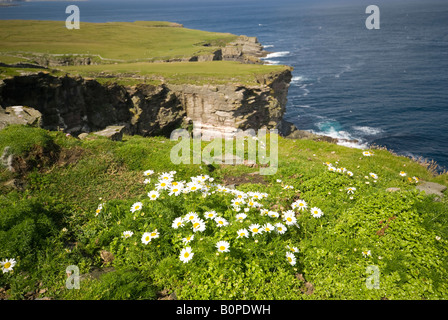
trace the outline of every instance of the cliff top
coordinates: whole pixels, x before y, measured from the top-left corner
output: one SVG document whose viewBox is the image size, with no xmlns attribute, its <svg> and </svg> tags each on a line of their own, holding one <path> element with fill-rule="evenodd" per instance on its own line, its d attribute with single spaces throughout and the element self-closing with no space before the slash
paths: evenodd
<svg viewBox="0 0 448 320">
<path fill-rule="evenodd" d="M 143 81 L 181 83 L 226 83 L 233 82 L 247 84 L 256 84 L 266 75 L 281 72 L 289 68 L 285 66 L 274 66 L 262 65 L 260 58 L 266 53 L 256 38 L 223 33 L 209 32 L 185 28 L 178 23 L 158 21 L 117 22 L 103 23 L 81 23 L 80 29 L 68 30 L 63 21 L 9 20 L 0 21 L 0 79 L 28 73 L 40 72 L 44 68 L 48 68 L 47 72 L 58 75 L 68 74 L 94 78 L 104 81 L 116 81 L 132 84 Z"/>
</svg>

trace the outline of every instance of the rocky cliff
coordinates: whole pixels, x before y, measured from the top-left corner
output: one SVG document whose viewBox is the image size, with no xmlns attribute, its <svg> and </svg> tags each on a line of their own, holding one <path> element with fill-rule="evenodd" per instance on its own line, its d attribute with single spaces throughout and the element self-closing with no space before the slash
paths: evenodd
<svg viewBox="0 0 448 320">
<path fill-rule="evenodd" d="M 0 105 L 4 108 L 11 106 L 26 106 L 34 108 L 42 114 L 41 126 L 50 130 L 62 130 L 73 135 L 101 130 L 110 125 L 125 125 L 127 133 L 146 136 L 155 135 L 169 135 L 173 129 L 200 121 L 204 129 L 227 132 L 237 129 L 282 128 L 282 118 L 285 110 L 287 93 L 291 76 L 291 68 L 284 71 L 259 77 L 257 85 L 245 86 L 234 84 L 219 85 L 163 84 L 158 85 L 142 84 L 127 86 L 115 84 L 101 84 L 95 80 L 68 76 L 58 77 L 43 72 L 35 74 L 19 76 L 3 80 L 0 84 Z"/>
</svg>

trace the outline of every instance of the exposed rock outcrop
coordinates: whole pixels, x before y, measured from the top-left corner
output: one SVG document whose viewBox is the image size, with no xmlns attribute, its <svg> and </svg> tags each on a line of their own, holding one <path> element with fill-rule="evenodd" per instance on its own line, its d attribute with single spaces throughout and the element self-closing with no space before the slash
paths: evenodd
<svg viewBox="0 0 448 320">
<path fill-rule="evenodd" d="M 233 84 L 219 85 L 163 84 L 159 85 L 141 84 L 130 86 L 114 84 L 101 84 L 95 80 L 78 77 L 58 77 L 45 73 L 41 73 L 5 79 L 0 85 L 0 105 L 5 106 L 27 105 L 31 106 L 42 114 L 41 127 L 51 130 L 62 130 L 73 135 L 77 135 L 84 132 L 100 131 L 111 125 L 123 126 L 126 133 L 146 136 L 159 135 L 169 136 L 174 129 L 193 122 L 199 122 L 208 130 L 226 131 L 240 129 L 255 129 L 264 128 L 269 129 L 280 128 L 287 100 L 287 93 L 291 76 L 291 68 L 278 73 L 260 76 L 257 85 L 245 85 Z"/>
</svg>

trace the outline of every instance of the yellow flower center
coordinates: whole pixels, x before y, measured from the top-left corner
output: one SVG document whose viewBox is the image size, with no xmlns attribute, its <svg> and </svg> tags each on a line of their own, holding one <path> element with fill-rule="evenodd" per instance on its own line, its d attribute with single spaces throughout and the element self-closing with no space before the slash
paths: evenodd
<svg viewBox="0 0 448 320">
<path fill-rule="evenodd" d="M 225 246 L 221 246 L 219 247 L 220 251 L 224 251 L 225 250 Z"/>
<path fill-rule="evenodd" d="M 258 232 L 258 228 L 254 228 L 253 231 L 253 232 L 257 233 Z"/>
<path fill-rule="evenodd" d="M 150 237 L 148 236 L 146 236 L 145 241 L 149 241 L 150 239 Z"/>
<path fill-rule="evenodd" d="M 153 237 L 157 235 L 154 231 L 152 234 L 151 232 L 151 237 Z"/>
<path fill-rule="evenodd" d="M 222 224 L 223 224 L 223 221 L 220 221 L 217 223 Z"/>
<path fill-rule="evenodd" d="M 185 252 L 184 255 L 185 258 L 188 258 L 189 257 L 189 253 L 187 252 Z"/>
<path fill-rule="evenodd" d="M 6 262 L 4 265 L 5 270 L 6 269 L 10 268 L 11 264 L 10 262 Z"/>
<path fill-rule="evenodd" d="M 292 221 L 291 217 L 287 217 L 287 221 L 290 222 Z"/>
<path fill-rule="evenodd" d="M 200 223 L 196 222 L 195 224 L 194 222 L 193 228 L 195 228 L 195 229 L 199 227 L 200 225 Z M 188 239 L 189 241 L 189 238 Z"/>
<path fill-rule="evenodd" d="M 177 226 L 181 226 L 182 222 L 178 222 L 177 225 Z"/>
<path fill-rule="evenodd" d="M 192 191 L 196 190 L 196 188 L 194 185 L 192 188 L 191 186 L 191 190 L 194 190 Z"/>
<path fill-rule="evenodd" d="M 267 227 L 267 228 L 264 229 L 269 232 L 270 230 L 271 229 Z"/>
<path fill-rule="evenodd" d="M 244 236 L 245 235 L 244 231 L 243 233 L 240 233 L 240 236 Z"/>
<path fill-rule="evenodd" d="M 172 185 L 177 186 L 178 184 L 178 182 L 172 182 Z"/>
<path fill-rule="evenodd" d="M 292 262 L 292 258 L 290 257 L 287 258 L 289 262 Z"/>
<path fill-rule="evenodd" d="M 135 206 L 136 211 L 137 210 L 141 207 L 137 205 L 138 206 Z"/>
</svg>

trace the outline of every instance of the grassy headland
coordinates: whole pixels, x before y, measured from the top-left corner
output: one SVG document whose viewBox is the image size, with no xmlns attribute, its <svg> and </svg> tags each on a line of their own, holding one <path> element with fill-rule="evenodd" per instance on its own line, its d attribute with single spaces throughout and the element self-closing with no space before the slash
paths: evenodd
<svg viewBox="0 0 448 320">
<path fill-rule="evenodd" d="M 11 126 L 0 132 L 0 150 L 8 145 L 17 156 L 15 173 L 1 169 L 0 234 L 0 259 L 16 258 L 15 270 L 0 275 L 0 285 L 2 296 L 14 299 L 26 299 L 48 297 L 56 299 L 155 299 L 173 292 L 182 299 L 444 299 L 448 297 L 447 275 L 448 201 L 446 196 L 438 201 L 415 188 L 420 183 L 431 180 L 448 186 L 448 175 L 436 175 L 418 163 L 383 150 L 373 150 L 374 156 L 363 156 L 362 151 L 324 142 L 279 138 L 279 168 L 274 176 L 259 176 L 259 165 L 228 165 L 172 164 L 169 152 L 177 142 L 161 137 L 126 136 L 120 142 L 94 136 L 82 141 L 61 133 L 20 126 Z M 175 181 L 191 181 L 192 177 L 205 176 L 212 193 L 204 197 L 201 191 L 169 195 L 169 190 L 160 189 L 157 200 L 151 200 L 147 194 L 156 188 L 162 174 L 172 172 Z M 288 230 L 283 234 L 273 231 L 237 238 L 237 231 L 257 223 L 261 226 L 283 224 Z M 186 221 L 181 228 L 173 228 L 173 220 L 191 212 L 196 212 L 205 223 L 206 230 L 194 232 Z M 65 288 L 65 268 L 70 265 L 77 265 L 83 275 L 79 291 Z M 233 185 L 244 196 L 250 195 L 237 213 L 232 201 L 239 194 L 221 190 L 215 185 Z M 187 245 L 193 249 L 193 259 L 183 264 L 178 254 L 186 245 L 181 239 L 192 235 L 195 239 Z M 379 271 L 379 289 L 367 286 L 371 272 L 368 266 L 377 266 Z M 204 214 L 212 210 L 230 223 L 220 228 Z M 250 207 L 251 192 L 267 193 L 267 197 L 258 201 L 263 207 Z M 215 243 L 221 240 L 230 242 L 230 252 L 217 253 Z M 144 245 L 142 235 L 157 230 L 160 235 Z M 297 224 L 288 225 L 285 216 L 288 210 L 294 210 Z M 292 209 L 291 204 L 302 199 L 309 205 L 305 210 Z M 293 266 L 284 255 L 295 247 L 298 251 Z M 315 219 L 310 210 L 313 206 L 321 209 L 324 215 Z M 139 201 L 143 208 L 132 212 L 133 206 Z M 125 231 L 133 231 L 131 238 L 122 238 Z M 241 222 L 237 218 L 240 212 L 248 216 Z M 341 170 L 332 172 L 328 163 Z"/>
</svg>

